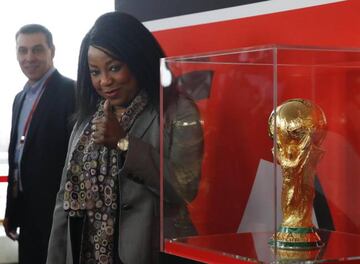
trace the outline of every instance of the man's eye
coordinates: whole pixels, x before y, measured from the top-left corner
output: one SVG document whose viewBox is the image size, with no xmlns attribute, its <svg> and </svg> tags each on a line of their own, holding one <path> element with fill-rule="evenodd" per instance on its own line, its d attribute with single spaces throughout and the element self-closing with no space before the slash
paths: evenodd
<svg viewBox="0 0 360 264">
<path fill-rule="evenodd" d="M 18 51 L 19 54 L 23 55 L 27 54 L 27 49 L 23 48 L 19 48 Z"/>
<path fill-rule="evenodd" d="M 36 46 L 38 47 L 34 47 L 32 50 L 33 53 L 35 54 L 39 54 L 43 52 L 45 51 L 43 50 L 45 50 L 43 46 Z"/>
</svg>

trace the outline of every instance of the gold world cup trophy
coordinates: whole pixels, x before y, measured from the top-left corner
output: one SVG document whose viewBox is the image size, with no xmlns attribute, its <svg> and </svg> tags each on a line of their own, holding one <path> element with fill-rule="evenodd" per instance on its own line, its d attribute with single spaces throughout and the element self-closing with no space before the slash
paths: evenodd
<svg viewBox="0 0 360 264">
<path fill-rule="evenodd" d="M 276 138 L 275 148 L 273 152 L 281 168 L 283 176 L 281 199 L 281 206 L 283 217 L 281 225 L 276 234 L 273 235 L 269 242 L 270 245 L 282 249 L 300 249 L 304 250 L 320 248 L 323 244 L 312 222 L 312 214 L 313 202 L 315 194 L 314 185 L 314 179 L 317 165 L 324 153 L 320 146 L 324 139 L 326 134 L 326 118 L 321 108 L 309 100 L 301 99 L 289 99 L 276 108 L 276 114 L 273 110 L 268 121 L 269 129 L 269 133 L 272 138 Z"/>
</svg>

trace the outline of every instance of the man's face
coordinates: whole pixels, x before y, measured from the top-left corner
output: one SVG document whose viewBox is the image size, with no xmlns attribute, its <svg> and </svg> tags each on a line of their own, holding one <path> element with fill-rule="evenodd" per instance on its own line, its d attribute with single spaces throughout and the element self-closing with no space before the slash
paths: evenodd
<svg viewBox="0 0 360 264">
<path fill-rule="evenodd" d="M 32 33 L 30 34 L 19 34 L 16 40 L 17 59 L 21 68 L 22 72 L 28 77 L 30 83 L 33 83 L 41 79 L 44 75 L 53 65 L 54 47 L 50 48 L 47 43 L 45 35 L 42 33 Z"/>
</svg>

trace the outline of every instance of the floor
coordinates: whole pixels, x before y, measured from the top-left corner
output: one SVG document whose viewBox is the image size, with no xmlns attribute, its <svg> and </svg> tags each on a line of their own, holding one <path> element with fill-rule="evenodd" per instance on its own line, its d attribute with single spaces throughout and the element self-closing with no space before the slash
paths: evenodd
<svg viewBox="0 0 360 264">
<path fill-rule="evenodd" d="M 17 242 L 14 242 L 5 236 L 4 230 L 2 225 L 0 225 L 0 264 L 13 264 L 17 263 L 18 256 L 17 251 Z"/>
<path fill-rule="evenodd" d="M 6 193 L 7 184 L 5 183 L 0 183 L 0 264 L 13 264 L 17 263 L 18 256 L 17 249 L 17 242 L 15 242 L 6 237 L 2 223 L 1 219 L 2 219 L 5 213 L 5 209 Z M 1 168 L 0 166 L 0 170 L 1 172 Z"/>
</svg>

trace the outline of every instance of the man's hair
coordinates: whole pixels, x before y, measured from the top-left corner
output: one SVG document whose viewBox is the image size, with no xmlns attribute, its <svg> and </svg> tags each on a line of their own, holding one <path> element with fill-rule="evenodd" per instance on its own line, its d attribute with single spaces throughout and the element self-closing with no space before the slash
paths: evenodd
<svg viewBox="0 0 360 264">
<path fill-rule="evenodd" d="M 18 30 L 18 31 L 15 36 L 15 39 L 17 39 L 20 33 L 21 34 L 27 34 L 42 33 L 46 37 L 46 41 L 49 47 L 52 48 L 54 47 L 52 35 L 50 31 L 45 27 L 39 24 L 28 24 L 23 26 Z"/>
</svg>

